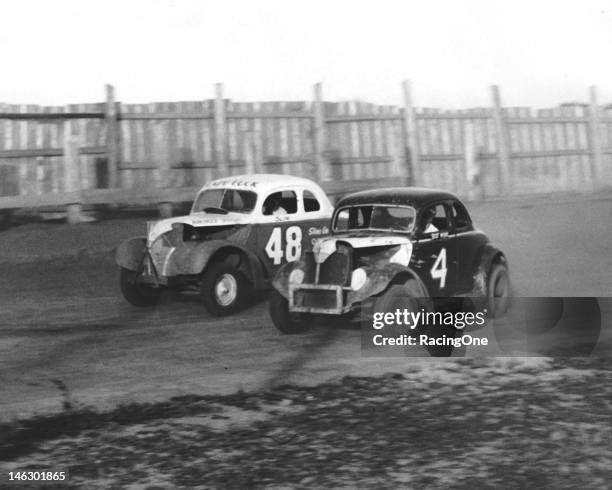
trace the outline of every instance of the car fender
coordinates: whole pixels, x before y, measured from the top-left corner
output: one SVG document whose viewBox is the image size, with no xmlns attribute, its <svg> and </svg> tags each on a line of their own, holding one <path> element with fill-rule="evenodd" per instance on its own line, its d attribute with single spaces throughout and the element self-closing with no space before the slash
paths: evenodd
<svg viewBox="0 0 612 490">
<path fill-rule="evenodd" d="M 121 243 L 117 249 L 115 255 L 115 262 L 121 267 L 129 270 L 136 271 L 140 268 L 143 262 L 146 251 L 146 237 L 133 237 Z"/>
<path fill-rule="evenodd" d="M 367 277 L 365 284 L 359 290 L 348 292 L 347 302 L 351 304 L 363 301 L 370 297 L 375 296 L 383 292 L 392 284 L 402 284 L 409 280 L 415 280 L 424 298 L 429 297 L 426 287 L 415 271 L 409 267 L 395 263 L 389 263 L 381 267 L 374 268 L 364 267 Z"/>
<path fill-rule="evenodd" d="M 289 299 L 289 277 L 292 271 L 296 269 L 301 269 L 306 271 L 308 266 L 303 258 L 298 260 L 286 263 L 279 268 L 272 281 L 272 285 L 281 295 L 287 299 Z"/>
<path fill-rule="evenodd" d="M 210 240 L 202 242 L 185 242 L 175 248 L 168 260 L 166 271 L 166 275 L 170 276 L 183 275 L 196 275 L 202 273 L 208 265 L 211 259 L 219 254 L 226 255 L 237 253 L 247 257 L 248 261 L 248 269 L 250 277 L 255 287 L 263 287 L 267 279 L 264 268 L 257 256 L 252 252 L 234 242 L 223 240 Z"/>
<path fill-rule="evenodd" d="M 489 243 L 484 245 L 477 262 L 472 270 L 475 270 L 473 292 L 478 295 L 486 295 L 487 291 L 487 282 L 489 273 L 494 262 L 500 260 L 507 265 L 507 259 L 501 250 Z"/>
</svg>

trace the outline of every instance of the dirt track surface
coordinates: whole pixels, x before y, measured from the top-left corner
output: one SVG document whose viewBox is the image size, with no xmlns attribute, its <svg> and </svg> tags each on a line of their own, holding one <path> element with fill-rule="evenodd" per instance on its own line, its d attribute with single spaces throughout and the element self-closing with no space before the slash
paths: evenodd
<svg viewBox="0 0 612 490">
<path fill-rule="evenodd" d="M 472 476 L 475 469 L 452 458 L 467 439 L 466 460 L 483 461 L 482 483 L 500 464 L 495 452 L 505 446 L 515 454 L 507 461 L 524 464 L 529 428 L 519 425 L 485 424 L 483 434 L 473 435 L 471 413 L 503 419 L 517 415 L 535 417 L 544 442 L 528 446 L 545 464 L 554 458 L 544 454 L 550 443 L 543 433 L 569 423 L 551 446 L 552 453 L 575 460 L 571 447 L 582 437 L 595 438 L 596 428 L 608 430 L 610 406 L 598 398 L 600 392 L 609 397 L 610 359 L 586 359 L 578 366 L 552 363 L 546 368 L 555 391 L 569 383 L 568 400 L 536 397 L 541 373 L 526 369 L 519 384 L 502 381 L 512 365 L 492 363 L 482 375 L 474 403 L 456 399 L 455 373 L 461 373 L 461 389 L 471 393 L 473 366 L 468 361 L 419 359 L 365 359 L 360 356 L 359 329 L 318 327 L 303 336 L 282 336 L 273 329 L 263 301 L 232 317 L 220 319 L 207 315 L 196 298 L 167 295 L 158 307 L 144 310 L 131 307 L 121 299 L 111 250 L 123 239 L 144 230 L 143 220 L 124 220 L 80 225 L 26 225 L 1 232 L 0 293 L 0 422 L 27 418 L 35 414 L 74 413 L 91 408 L 108 414 L 88 417 L 80 432 L 54 436 L 44 447 L 34 443 L 20 461 L 69 461 L 76 454 L 68 448 L 92 446 L 86 456 L 89 466 L 102 465 L 98 476 L 79 470 L 83 482 L 111 475 L 109 482 L 117 484 L 164 476 L 180 478 L 174 470 L 202 453 L 213 460 L 211 485 L 248 484 L 247 479 L 225 480 L 235 462 L 244 457 L 246 474 L 264 472 L 252 484 L 350 485 L 350 475 L 372 487 L 383 481 L 376 468 L 391 476 L 401 466 L 423 465 L 434 474 L 444 474 L 449 464 Z M 507 253 L 517 294 L 530 296 L 612 296 L 612 242 L 608 226 L 612 219 L 612 200 L 608 195 L 591 199 L 573 196 L 555 201 L 545 199 L 470 205 L 474 221 Z M 321 402 L 306 425 L 324 439 L 318 450 L 314 439 L 298 439 L 310 452 L 301 455 L 294 446 L 286 459 L 260 461 L 256 447 L 277 424 L 287 430 L 301 420 L 299 413 L 272 413 L 274 408 L 258 408 L 237 417 L 247 420 L 250 428 L 212 429 L 206 423 L 178 421 L 171 412 L 166 422 L 131 419 L 126 433 L 108 434 L 111 425 L 95 425 L 112 419 L 118 404 L 166 402 L 170 397 L 228 395 L 238 391 L 272 393 L 299 407 L 308 395 Z M 400 431 L 402 458 L 394 462 L 388 435 L 379 439 L 367 431 L 363 459 L 356 458 L 355 442 L 343 441 L 337 454 L 330 448 L 333 426 L 339 423 L 345 438 L 353 425 L 366 427 L 370 413 L 375 427 L 385 419 Z M 567 469 L 573 480 L 550 474 L 543 485 L 571 487 L 590 482 L 603 473 L 599 465 L 611 461 L 596 439 L 590 455 Z M 348 464 L 342 471 L 348 479 L 292 479 L 283 480 L 271 468 L 278 464 L 305 465 L 306 472 L 328 474 L 328 467 L 309 463 L 310 458 L 334 460 L 337 456 Z M 136 444 L 129 456 L 117 449 L 124 437 L 162 442 L 172 440 L 178 455 L 165 463 L 149 459 L 160 447 Z M 144 473 L 133 479 L 117 460 L 112 463 L 95 452 L 140 458 Z M 391 380 L 392 391 L 381 388 L 390 383 L 387 378 L 336 383 L 342 376 L 380 376 L 388 372 L 402 373 L 409 382 Z M 171 406 L 185 406 L 189 416 L 199 417 L 209 411 L 184 398 Z M 592 427 L 574 425 L 580 411 L 598 410 Z M 436 460 L 426 438 L 438 439 L 451 454 Z M 423 386 L 419 377 L 432 370 L 443 373 Z M 286 395 L 273 389 L 282 383 L 313 388 L 291 388 Z M 457 411 L 445 421 L 437 416 L 455 403 Z M 409 406 L 406 427 L 400 426 L 404 418 L 390 413 L 389 405 L 400 414 Z M 505 397 L 518 403 L 516 412 L 506 412 Z M 415 473 L 414 486 L 428 483 L 425 473 Z M 373 457 L 376 447 L 383 458 L 366 465 L 365 456 Z M 516 488 L 530 476 L 526 473 L 510 481 Z M 423 432 L 412 442 L 406 442 L 421 423 Z M 340 420 L 325 417 L 339 411 L 346 416 Z M 196 437 L 208 441 L 189 450 Z M 218 399 L 219 406 L 233 406 L 230 399 Z M 431 484 L 443 488 L 445 481 L 435 477 Z M 191 477 L 195 483 L 201 470 L 192 469 Z M 499 430 L 510 438 L 497 443 Z M 604 318 L 609 335 L 610 311 Z M 271 447 L 287 447 L 276 440 Z M 374 413 L 388 414 L 380 421 Z M 499 405 L 488 390 L 500 397 Z M 408 403 L 414 394 L 417 403 Z M 327 394 L 320 399 L 317 390 Z"/>
<path fill-rule="evenodd" d="M 0 463 L 0 472 L 48 469 L 68 472 L 69 481 L 57 487 L 101 488 L 165 488 L 176 487 L 223 488 L 354 488 L 357 481 L 359 488 L 592 488 L 607 488 L 612 474 L 612 453 L 609 443 L 612 432 L 612 378 L 605 363 L 579 360 L 556 362 L 540 358 L 465 360 L 378 377 L 351 377 L 311 387 L 285 387 L 262 393 L 221 396 L 186 396 L 155 404 L 123 407 L 103 414 L 83 412 L 30 421 L 6 433 L 7 444 L 0 450 L 11 451 L 11 462 Z"/>
</svg>

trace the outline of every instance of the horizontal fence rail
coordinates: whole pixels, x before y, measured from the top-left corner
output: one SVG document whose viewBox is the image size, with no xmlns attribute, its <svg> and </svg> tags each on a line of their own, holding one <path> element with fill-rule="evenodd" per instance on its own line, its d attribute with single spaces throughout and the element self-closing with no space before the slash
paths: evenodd
<svg viewBox="0 0 612 490">
<path fill-rule="evenodd" d="M 590 87 L 589 103 L 566 103 L 554 108 L 536 110 L 526 107 L 503 107 L 498 86 L 491 87 L 491 106 L 456 111 L 413 106 L 410 82 L 402 83 L 403 106 L 382 106 L 361 101 L 333 102 L 323 100 L 321 83 L 315 86 L 313 101 L 234 102 L 224 97 L 220 83 L 215 88 L 215 98 L 199 101 L 124 104 L 116 101 L 113 87 L 107 86 L 105 103 L 46 107 L 0 104 L 0 209 L 107 204 L 149 204 L 189 201 L 201 185 L 216 177 L 258 172 L 299 175 L 318 180 L 332 195 L 384 185 L 418 185 L 448 189 L 468 198 L 553 191 L 584 191 L 612 185 L 612 107 L 598 105 L 596 88 Z"/>
</svg>

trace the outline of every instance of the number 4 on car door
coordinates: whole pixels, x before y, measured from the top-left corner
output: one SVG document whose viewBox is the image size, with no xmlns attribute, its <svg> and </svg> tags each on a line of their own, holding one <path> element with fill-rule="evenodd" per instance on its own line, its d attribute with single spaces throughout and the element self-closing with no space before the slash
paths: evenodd
<svg viewBox="0 0 612 490">
<path fill-rule="evenodd" d="M 447 270 L 446 249 L 442 248 L 431 269 L 430 268 L 430 272 L 432 279 L 440 279 L 440 289 L 444 288 L 446 280 Z"/>
<path fill-rule="evenodd" d="M 279 226 L 274 228 L 266 245 L 265 250 L 269 258 L 273 260 L 274 265 L 280 265 L 284 255 L 287 262 L 291 262 L 300 258 L 302 246 L 302 229 L 298 226 L 291 226 L 286 229 L 285 236 L 284 250 L 283 251 L 282 228 Z"/>
</svg>

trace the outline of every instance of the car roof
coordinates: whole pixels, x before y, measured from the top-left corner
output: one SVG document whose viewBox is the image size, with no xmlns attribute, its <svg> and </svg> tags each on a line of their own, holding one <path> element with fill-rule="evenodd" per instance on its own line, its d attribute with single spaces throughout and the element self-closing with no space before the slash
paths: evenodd
<svg viewBox="0 0 612 490">
<path fill-rule="evenodd" d="M 393 188 L 386 188 L 356 192 L 345 196 L 338 202 L 336 207 L 366 204 L 382 204 L 409 205 L 418 209 L 430 203 L 445 200 L 459 200 L 455 194 L 443 190 L 418 187 L 397 187 Z"/>
<path fill-rule="evenodd" d="M 305 178 L 281 174 L 243 174 L 214 180 L 203 186 L 202 189 L 209 188 L 220 187 L 235 188 L 255 191 L 260 192 L 264 192 L 281 187 L 288 187 L 301 186 L 320 189 L 318 185 L 312 181 Z"/>
</svg>

